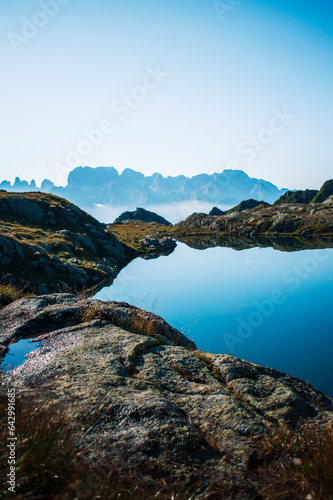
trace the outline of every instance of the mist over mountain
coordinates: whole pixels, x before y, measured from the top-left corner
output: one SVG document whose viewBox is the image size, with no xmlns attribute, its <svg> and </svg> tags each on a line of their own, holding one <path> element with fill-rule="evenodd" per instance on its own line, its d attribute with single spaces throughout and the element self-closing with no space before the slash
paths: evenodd
<svg viewBox="0 0 333 500">
<path fill-rule="evenodd" d="M 124 206 L 147 206 L 163 204 L 180 203 L 188 200 L 211 203 L 215 205 L 233 205 L 249 198 L 259 201 L 263 200 L 269 203 L 275 202 L 286 190 L 280 190 L 273 184 L 261 179 L 250 178 L 247 174 L 240 170 L 225 170 L 221 173 L 203 174 L 187 177 L 183 175 L 164 177 L 158 173 L 148 176 L 131 169 L 125 169 L 120 175 L 114 167 L 78 167 L 69 173 L 66 187 L 57 187 L 48 178 L 43 181 L 40 188 L 36 187 L 35 181 L 28 182 L 22 181 L 17 177 L 12 185 L 7 181 L 3 181 L 0 185 L 0 189 L 19 192 L 28 191 L 42 191 L 58 195 L 80 206 L 86 207 L 99 205 Z"/>
</svg>

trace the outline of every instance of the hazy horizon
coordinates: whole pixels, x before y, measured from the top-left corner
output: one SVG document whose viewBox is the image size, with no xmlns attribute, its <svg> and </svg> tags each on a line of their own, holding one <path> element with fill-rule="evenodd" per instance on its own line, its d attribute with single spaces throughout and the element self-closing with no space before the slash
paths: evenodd
<svg viewBox="0 0 333 500">
<path fill-rule="evenodd" d="M 18 176 L 16 176 L 11 182 L 8 178 L 0 179 L 0 185 L 2 181 L 10 181 L 12 186 L 18 177 L 21 182 L 28 182 L 29 184 L 34 181 L 39 189 L 43 180 L 52 180 L 50 179 L 42 179 L 39 183 L 33 178 L 29 179 Z M 124 171 L 129 169 L 140 173 L 139 169 L 131 168 L 127 167 L 121 171 L 112 165 L 108 166 L 101 166 L 91 167 L 87 165 L 83 166 L 79 166 L 74 168 L 71 172 L 77 168 L 115 168 L 120 176 Z M 224 172 L 222 171 L 220 172 L 210 172 L 212 173 L 202 172 L 193 174 L 189 173 L 186 177 L 190 178 L 195 177 L 201 175 L 209 175 L 220 174 Z M 143 174 L 146 176 L 152 176 L 155 174 L 160 174 L 164 178 L 171 177 L 175 177 L 185 175 L 180 173 L 172 175 L 168 174 L 164 175 L 157 171 L 156 171 L 151 174 Z M 66 186 L 68 182 L 68 177 L 65 183 L 55 183 L 55 187 L 62 187 Z M 244 171 L 241 169 L 225 169 L 223 170 L 240 171 Z M 287 185 L 282 187 L 277 186 L 280 189 L 288 189 Z M 257 179 L 269 182 L 271 181 L 268 179 Z M 250 178 L 255 178 L 253 175 L 253 177 L 249 175 Z"/>
<path fill-rule="evenodd" d="M 16 176 L 28 181 L 35 180 L 38 186 L 45 177 L 59 185 L 64 185 L 69 171 L 80 165 L 112 165 L 120 172 L 129 167 L 148 175 L 158 172 L 164 176 L 210 174 L 228 169 L 241 169 L 251 177 L 268 180 L 280 188 L 299 189 L 319 189 L 324 181 L 332 177 L 332 158 L 333 104 L 331 83 L 333 75 L 333 4 L 323 0 L 318 2 L 277 0 L 239 0 L 182 2 L 154 0 L 139 3 L 132 0 L 122 2 L 106 1 L 47 0 L 6 2 L 1 5 L 0 33 L 3 41 L 0 54 L 4 71 L 2 77 L 2 118 L 0 128 L 2 143 L 1 179 L 13 182 Z"/>
</svg>

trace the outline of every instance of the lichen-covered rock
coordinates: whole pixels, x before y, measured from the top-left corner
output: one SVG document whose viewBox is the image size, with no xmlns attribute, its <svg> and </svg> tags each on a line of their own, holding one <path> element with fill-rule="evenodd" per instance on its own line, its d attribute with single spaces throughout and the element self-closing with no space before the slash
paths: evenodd
<svg viewBox="0 0 333 500">
<path fill-rule="evenodd" d="M 36 335 L 42 332 L 55 331 L 68 326 L 75 326 L 91 318 L 102 318 L 118 326 L 126 328 L 130 331 L 142 333 L 160 339 L 160 336 L 167 342 L 182 346 L 192 350 L 196 349 L 195 344 L 179 331 L 172 327 L 159 316 L 126 303 L 118 302 L 104 302 L 97 300 L 79 298 L 72 294 L 55 293 L 31 298 L 23 298 L 14 302 L 0 310 L 0 345 L 6 348 L 10 343 L 19 339 Z"/>
<path fill-rule="evenodd" d="M 254 208 L 245 208 L 240 206 L 239 210 L 234 209 L 222 215 L 208 215 L 201 213 L 195 213 L 189 216 L 188 218 L 174 226 L 174 233 L 177 234 L 189 235 L 194 232 L 205 234 L 210 232 L 230 235 L 234 234 L 240 237 L 245 237 L 258 238 L 258 236 L 270 236 L 274 235 L 287 236 L 298 236 L 317 237 L 321 235 L 333 236 L 333 202 L 328 198 L 325 203 L 308 204 L 290 204 L 267 206 L 267 204 L 262 204 L 255 206 L 258 202 L 254 202 Z"/>
<path fill-rule="evenodd" d="M 15 339 L 35 334 L 42 347 L 30 354 L 29 359 L 6 377 L 12 377 L 22 392 L 33 393 L 35 398 L 56 411 L 65 411 L 72 423 L 75 439 L 84 446 L 84 457 L 93 463 L 110 464 L 119 459 L 130 469 L 144 466 L 153 477 L 198 477 L 201 470 L 209 471 L 210 481 L 216 478 L 235 488 L 226 498 L 239 499 L 253 498 L 253 484 L 245 479 L 251 469 L 255 452 L 252 439 L 283 422 L 292 428 L 303 418 L 331 419 L 333 414 L 332 401 L 306 383 L 294 377 L 238 359 L 230 355 L 213 355 L 198 351 L 193 343 L 157 316 L 124 303 L 104 303 L 92 300 L 80 300 L 71 294 L 55 294 L 20 300 L 0 310 L 0 339 L 4 348 Z"/>
<path fill-rule="evenodd" d="M 118 273 L 121 267 L 125 265 L 137 254 L 121 242 L 102 224 L 68 201 L 53 195 L 37 193 L 0 193 L 0 252 L 1 270 L 0 279 L 9 274 L 17 286 L 24 282 L 35 292 L 39 290 L 62 291 L 68 287 L 75 289 L 89 289 L 106 280 L 110 282 Z"/>
</svg>

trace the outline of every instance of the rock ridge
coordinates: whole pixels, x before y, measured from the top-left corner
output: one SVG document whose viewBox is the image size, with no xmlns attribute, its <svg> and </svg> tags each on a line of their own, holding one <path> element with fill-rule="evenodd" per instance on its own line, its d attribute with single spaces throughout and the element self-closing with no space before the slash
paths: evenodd
<svg viewBox="0 0 333 500">
<path fill-rule="evenodd" d="M 119 241 L 107 227 L 68 201 L 49 194 L 33 193 L 0 193 L 0 253 L 1 267 L 0 278 L 16 285 L 25 285 L 38 293 L 71 289 L 79 290 L 93 288 L 105 282 L 112 282 L 120 269 L 136 256 L 135 251 Z"/>
<path fill-rule="evenodd" d="M 246 209 L 231 211 L 222 215 L 213 216 L 202 213 L 194 213 L 183 221 L 174 226 L 174 233 L 186 235 L 194 232 L 202 234 L 212 232 L 216 234 L 234 234 L 240 237 L 245 236 L 250 237 L 254 237 L 262 235 L 289 236 L 300 236 L 308 238 L 325 235 L 329 236 L 333 236 L 333 197 L 331 196 L 322 203 L 302 204 L 291 204 L 267 206 L 263 204 L 251 209 Z"/>
</svg>

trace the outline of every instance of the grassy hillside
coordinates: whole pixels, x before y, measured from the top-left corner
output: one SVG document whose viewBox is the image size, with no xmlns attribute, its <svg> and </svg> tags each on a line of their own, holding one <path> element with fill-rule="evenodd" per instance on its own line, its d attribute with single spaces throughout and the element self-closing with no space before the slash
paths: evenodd
<svg viewBox="0 0 333 500">
<path fill-rule="evenodd" d="M 135 255 L 132 249 L 120 242 L 105 226 L 77 207 L 66 200 L 53 195 L 40 193 L 12 193 L 0 192 L 0 257 L 1 261 L 0 278 L 3 282 L 11 282 L 42 293 L 49 291 L 61 291 L 65 289 L 81 289 L 93 287 L 103 280 L 112 279 L 127 262 Z"/>
<path fill-rule="evenodd" d="M 323 185 L 320 190 L 306 190 L 288 191 L 277 200 L 273 205 L 289 204 L 302 203 L 306 204 L 313 203 L 323 203 L 327 198 L 333 194 L 333 180 L 327 180 Z"/>
</svg>

